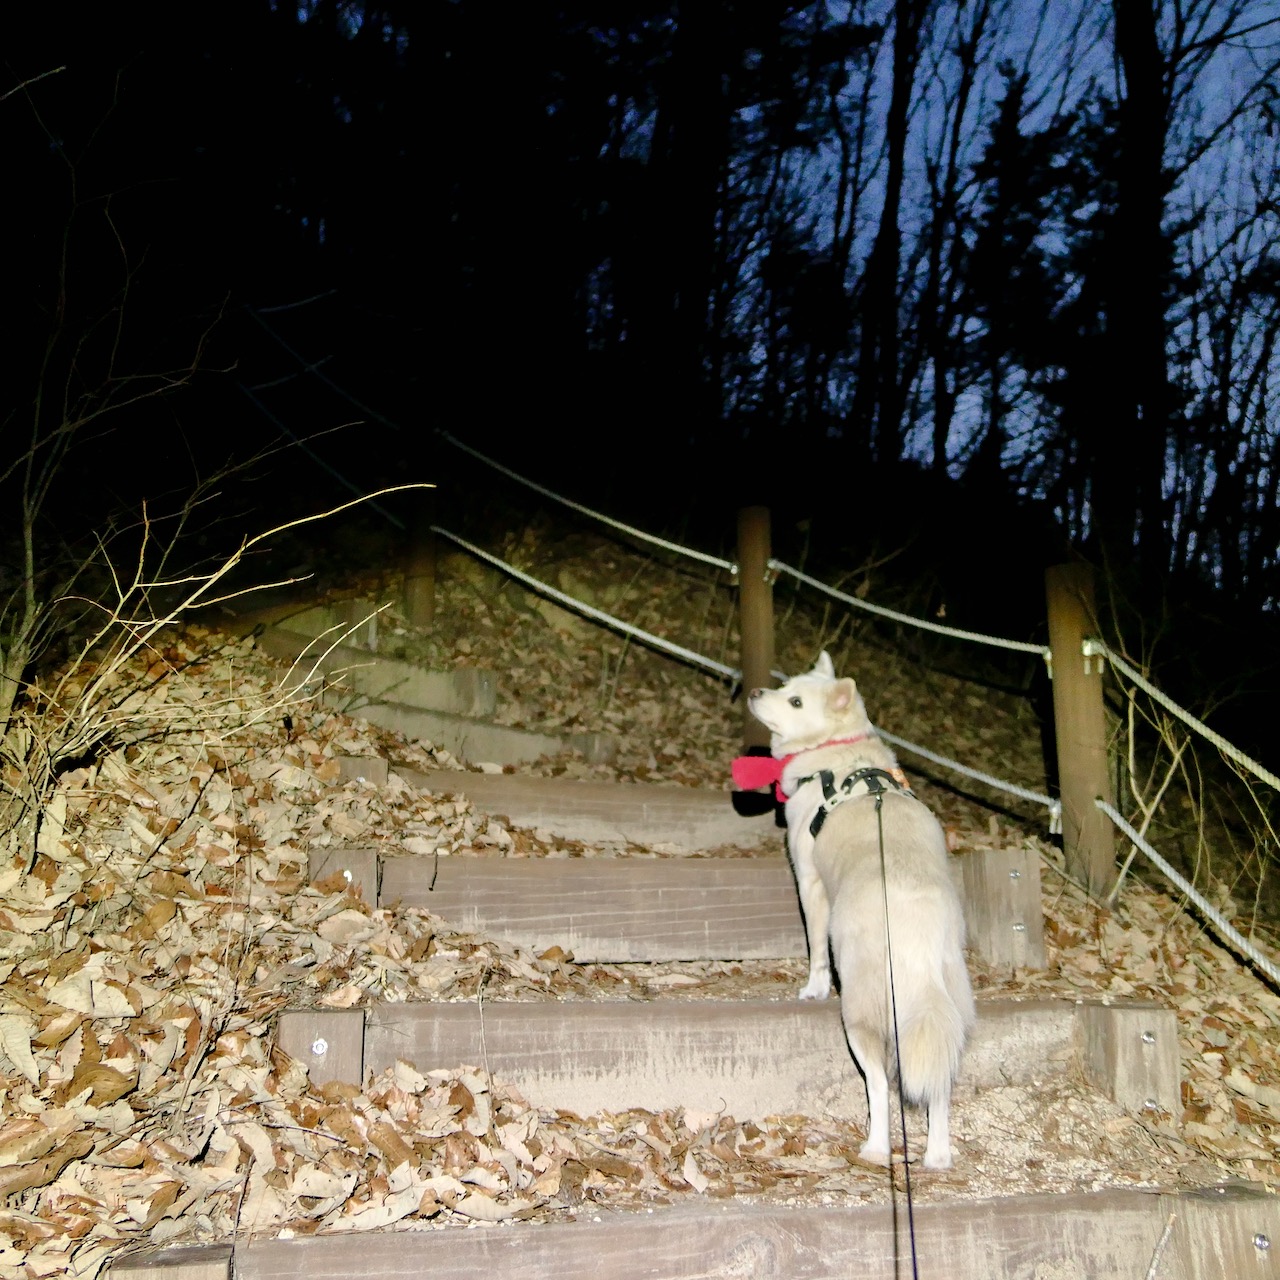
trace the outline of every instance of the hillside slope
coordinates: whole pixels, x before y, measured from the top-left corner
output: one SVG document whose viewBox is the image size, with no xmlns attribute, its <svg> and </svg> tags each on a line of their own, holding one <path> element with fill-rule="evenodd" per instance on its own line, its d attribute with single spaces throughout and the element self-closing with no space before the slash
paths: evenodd
<svg viewBox="0 0 1280 1280">
<path fill-rule="evenodd" d="M 238 1232 L 307 1233 L 571 1216 L 592 1203 L 647 1206 L 684 1196 L 873 1197 L 884 1194 L 883 1175 L 849 1161 L 859 1139 L 850 1125 L 784 1116 L 761 1125 L 686 1113 L 585 1118 L 537 1109 L 482 1071 L 389 1071 L 364 1086 L 312 1086 L 301 1067 L 273 1048 L 273 1019 L 286 1004 L 346 1008 L 380 1000 L 655 998 L 789 992 L 800 983 L 798 964 L 584 965 L 464 934 L 418 908 L 373 908 L 339 880 L 306 883 L 306 851 L 330 845 L 388 845 L 426 857 L 606 856 L 603 852 L 478 816 L 463 802 L 413 792 L 393 774 L 383 789 L 344 779 L 340 757 L 377 755 L 433 768 L 457 763 L 300 697 L 281 694 L 282 670 L 245 641 L 187 627 L 130 674 L 137 694 L 128 738 L 97 762 L 63 775 L 35 852 L 12 846 L 0 872 L 0 1190 L 0 1272 L 22 1276 L 95 1275 L 106 1260 L 144 1242 L 229 1238 Z M 979 994 L 1145 996 L 1177 1009 L 1183 1070 L 1183 1115 L 1133 1118 L 1073 1085 L 1051 1099 L 1027 1088 L 958 1101 L 955 1130 L 962 1154 L 953 1175 L 920 1184 L 925 1199 L 1132 1185 L 1196 1186 L 1235 1177 L 1280 1188 L 1280 999 L 1203 934 L 1169 897 L 1133 882 L 1114 913 L 1096 909 L 1066 880 L 1037 813 L 999 815 L 904 764 L 943 815 L 958 850 L 999 841 L 1030 844 L 1043 859 L 1049 968 L 1005 978 L 974 969 Z M 532 726 L 607 729 L 620 741 L 615 765 L 544 759 L 537 770 L 725 788 L 741 714 L 722 683 L 557 612 L 453 555 L 442 561 L 437 625 L 430 636 L 382 627 L 392 646 L 440 665 L 488 666 L 504 692 L 502 718 Z M 1028 785 L 1043 787 L 1036 719 L 1014 695 L 975 688 L 894 653 L 882 634 L 782 606 L 779 664 L 795 670 L 826 645 L 863 686 L 873 716 L 886 728 Z M 537 541 L 506 553 L 634 621 L 718 657 L 734 652 L 728 590 L 604 542 L 546 546 Z"/>
</svg>

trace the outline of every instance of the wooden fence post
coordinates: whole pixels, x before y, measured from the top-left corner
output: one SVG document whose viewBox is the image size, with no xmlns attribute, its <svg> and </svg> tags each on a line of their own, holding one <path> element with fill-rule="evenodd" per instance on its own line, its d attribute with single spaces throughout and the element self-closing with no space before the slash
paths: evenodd
<svg viewBox="0 0 1280 1280">
<path fill-rule="evenodd" d="M 743 748 L 769 746 L 770 732 L 750 714 L 746 694 L 753 688 L 770 686 L 773 682 L 771 673 L 774 660 L 774 623 L 772 589 L 767 565 L 771 555 L 770 513 L 767 507 L 753 506 L 740 509 L 738 516 L 738 565 L 740 620 L 740 646 L 743 694 Z"/>
<path fill-rule="evenodd" d="M 435 489 L 414 492 L 410 494 L 411 504 L 408 525 L 409 543 L 405 566 L 403 607 L 406 620 L 410 626 L 428 629 L 433 625 L 436 557 L 435 538 L 430 526 L 434 523 Z"/>
<path fill-rule="evenodd" d="M 1095 806 L 1095 798 L 1111 799 L 1107 757 L 1106 728 L 1100 663 L 1088 665 L 1082 655 L 1083 639 L 1096 634 L 1093 569 L 1084 563 L 1051 566 L 1046 572 L 1049 637 L 1052 656 L 1053 707 L 1065 859 L 1068 872 L 1085 884 L 1093 895 L 1101 896 L 1110 890 L 1115 875 L 1114 836 L 1109 819 Z"/>
</svg>

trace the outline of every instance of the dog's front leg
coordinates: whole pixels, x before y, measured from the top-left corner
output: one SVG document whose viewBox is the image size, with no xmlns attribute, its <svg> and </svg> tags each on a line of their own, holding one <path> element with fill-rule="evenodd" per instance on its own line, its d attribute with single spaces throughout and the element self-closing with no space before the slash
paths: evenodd
<svg viewBox="0 0 1280 1280">
<path fill-rule="evenodd" d="M 789 833 L 789 844 L 806 931 L 809 956 L 809 979 L 799 993 L 799 999 L 825 999 L 830 995 L 832 986 L 828 945 L 830 917 L 830 904 L 825 886 L 814 863 L 813 853 L 815 840 L 806 828 L 797 833 Z"/>
</svg>

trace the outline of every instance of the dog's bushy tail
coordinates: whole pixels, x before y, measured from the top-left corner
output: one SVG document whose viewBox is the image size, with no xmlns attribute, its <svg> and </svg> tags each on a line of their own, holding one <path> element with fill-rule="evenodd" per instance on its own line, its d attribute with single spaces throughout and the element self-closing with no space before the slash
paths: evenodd
<svg viewBox="0 0 1280 1280">
<path fill-rule="evenodd" d="M 905 1094 L 911 1101 L 930 1105 L 949 1097 L 972 1018 L 971 1009 L 963 997 L 959 1000 L 944 986 L 934 986 L 917 996 L 904 1022 L 900 1006 L 898 1025 L 900 1077 Z"/>
</svg>

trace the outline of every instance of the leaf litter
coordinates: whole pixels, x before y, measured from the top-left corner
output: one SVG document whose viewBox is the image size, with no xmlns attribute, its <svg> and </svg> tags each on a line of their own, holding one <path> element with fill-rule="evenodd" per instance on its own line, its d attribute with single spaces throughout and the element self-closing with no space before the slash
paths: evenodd
<svg viewBox="0 0 1280 1280">
<path fill-rule="evenodd" d="M 474 811 L 465 800 L 413 791 L 393 771 L 382 788 L 342 777 L 341 757 L 382 755 L 424 768 L 462 768 L 445 752 L 402 740 L 314 701 L 279 702 L 279 670 L 252 645 L 186 626 L 150 657 L 168 673 L 148 694 L 156 732 L 62 777 L 33 850 L 10 846 L 0 874 L 0 1275 L 94 1277 L 110 1259 L 147 1244 L 390 1228 L 426 1229 L 570 1217 L 601 1205 L 641 1209 L 684 1197 L 751 1197 L 790 1204 L 884 1200 L 903 1176 L 859 1164 L 860 1126 L 813 1115 L 743 1119 L 723 1114 L 636 1111 L 588 1117 L 537 1107 L 472 1063 L 424 1073 L 403 1061 L 358 1085 L 317 1084 L 274 1043 L 275 1018 L 284 1007 L 353 1007 L 388 1001 L 506 999 L 790 998 L 803 976 L 799 961 L 581 966 L 557 947 L 541 954 L 458 930 L 419 908 L 373 906 L 339 876 L 308 884 L 308 853 L 330 846 L 387 846 L 422 856 L 604 856 L 606 852 L 518 829 Z M 959 1157 L 953 1170 L 912 1179 L 920 1200 L 1120 1186 L 1198 1186 L 1235 1178 L 1280 1187 L 1280 999 L 1158 891 L 1133 882 L 1115 911 L 1102 911 L 1062 876 L 1060 855 L 1018 823 L 1001 823 L 947 796 L 945 816 L 958 849 L 1025 840 L 1044 861 L 1047 969 L 1008 976 L 973 967 L 978 996 L 1150 997 L 1176 1009 L 1183 1071 L 1182 1115 L 1131 1117 L 1077 1081 L 958 1092 L 952 1121 Z M 605 722 L 632 734 L 611 767 L 563 757 L 538 763 L 536 771 L 723 786 L 739 720 L 714 681 L 615 648 Z M 589 712 L 600 674 L 584 682 L 582 647 L 566 644 L 562 618 L 498 604 L 516 621 L 461 619 L 474 638 L 461 657 L 528 679 L 535 666 Z M 986 741 L 1027 761 L 1026 725 L 999 724 Z M 660 708 L 674 696 L 679 725 Z M 451 644 L 446 626 L 429 643 Z"/>
</svg>

